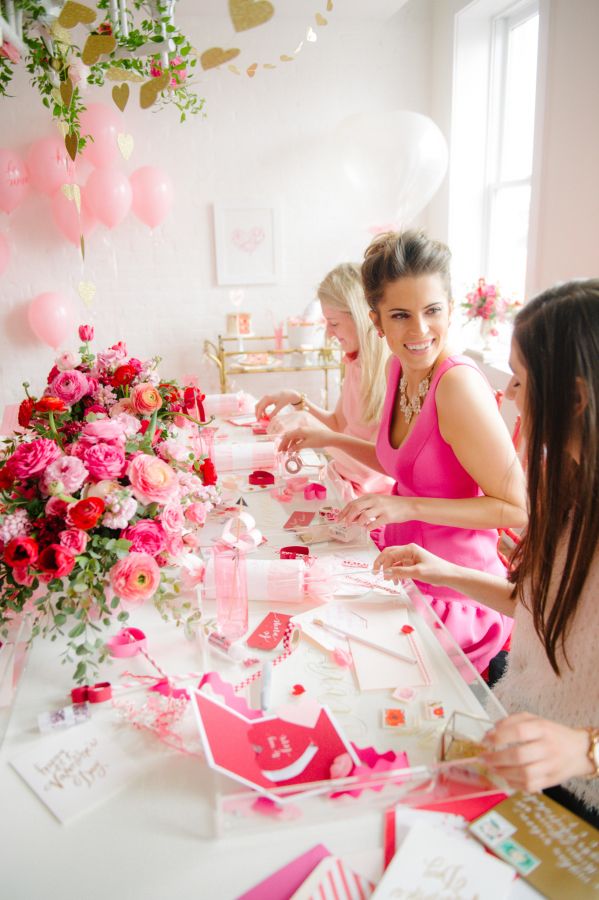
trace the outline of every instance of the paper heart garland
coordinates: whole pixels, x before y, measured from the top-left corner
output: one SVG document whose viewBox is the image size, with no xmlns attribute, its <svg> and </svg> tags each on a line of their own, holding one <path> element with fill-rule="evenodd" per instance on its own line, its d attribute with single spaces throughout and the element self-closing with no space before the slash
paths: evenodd
<svg viewBox="0 0 599 900">
<path fill-rule="evenodd" d="M 106 78 L 110 81 L 141 83 L 144 81 L 144 77 L 138 73 L 117 66 L 113 66 L 106 71 Z"/>
<path fill-rule="evenodd" d="M 62 27 L 70 29 L 75 27 L 79 24 L 92 24 L 96 18 L 96 12 L 90 8 L 82 4 L 68 0 L 61 11 L 57 21 Z"/>
<path fill-rule="evenodd" d="M 99 60 L 101 56 L 110 54 L 116 48 L 116 40 L 113 35 L 105 34 L 92 34 L 87 39 L 82 52 L 81 57 L 82 62 L 88 66 L 92 66 Z"/>
<path fill-rule="evenodd" d="M 224 64 L 237 57 L 240 53 L 239 49 L 233 48 L 226 50 L 220 47 L 213 47 L 203 52 L 200 57 L 200 62 L 203 69 L 206 70 L 217 67 Z"/>
<path fill-rule="evenodd" d="M 159 94 L 169 86 L 170 82 L 170 72 L 164 72 L 161 76 L 154 78 L 142 84 L 140 88 L 139 101 L 142 109 L 146 109 L 152 106 L 156 101 Z"/>
<path fill-rule="evenodd" d="M 94 283 L 89 281 L 81 281 L 78 285 L 78 291 L 79 295 L 85 304 L 89 307 L 94 299 L 96 291 L 96 287 Z"/>
<path fill-rule="evenodd" d="M 69 156 L 74 162 L 78 151 L 78 140 L 76 135 L 72 133 L 69 133 L 64 136 L 65 147 Z M 66 128 L 66 123 L 62 123 Z"/>
<path fill-rule="evenodd" d="M 112 90 L 112 97 L 114 102 L 121 112 L 123 112 L 127 104 L 129 97 L 131 91 L 127 83 L 119 85 L 115 85 Z"/>
<path fill-rule="evenodd" d="M 271 19 L 274 14 L 274 6 L 267 0 L 229 0 L 229 12 L 234 28 L 238 32 L 253 28 L 263 24 Z"/>
<path fill-rule="evenodd" d="M 117 143 L 122 156 L 127 161 L 130 157 L 134 148 L 134 140 L 132 134 L 118 133 L 117 138 Z M 124 87 L 128 87 L 125 84 Z"/>
<path fill-rule="evenodd" d="M 75 203 L 78 214 L 81 210 L 81 192 L 78 184 L 63 184 L 61 187 L 61 191 L 67 199 Z"/>
<path fill-rule="evenodd" d="M 71 103 L 73 92 L 73 85 L 70 79 L 68 79 L 60 84 L 60 95 L 63 102 L 66 107 L 69 107 Z"/>
</svg>

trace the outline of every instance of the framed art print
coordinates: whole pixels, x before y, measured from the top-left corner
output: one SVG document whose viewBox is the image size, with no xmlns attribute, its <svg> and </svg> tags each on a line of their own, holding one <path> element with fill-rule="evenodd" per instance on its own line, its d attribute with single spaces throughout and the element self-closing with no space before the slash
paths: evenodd
<svg viewBox="0 0 599 900">
<path fill-rule="evenodd" d="M 278 210 L 272 206 L 223 204 L 214 204 L 215 245 L 217 280 L 219 285 L 240 284 L 260 284 L 275 283 L 279 278 L 280 254 L 280 226 Z"/>
</svg>

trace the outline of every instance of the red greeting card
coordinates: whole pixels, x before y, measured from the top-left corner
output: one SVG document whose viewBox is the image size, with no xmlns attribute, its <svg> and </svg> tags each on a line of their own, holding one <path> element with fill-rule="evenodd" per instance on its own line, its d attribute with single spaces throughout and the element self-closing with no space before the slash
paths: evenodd
<svg viewBox="0 0 599 900">
<path fill-rule="evenodd" d="M 269 612 L 246 641 L 248 647 L 264 650 L 273 650 L 281 641 L 288 623 L 291 617 L 281 613 L 273 612 Z"/>
<path fill-rule="evenodd" d="M 307 511 L 295 510 L 282 527 L 287 530 L 292 530 L 299 527 L 306 527 L 310 525 L 316 513 L 312 511 Z"/>
</svg>

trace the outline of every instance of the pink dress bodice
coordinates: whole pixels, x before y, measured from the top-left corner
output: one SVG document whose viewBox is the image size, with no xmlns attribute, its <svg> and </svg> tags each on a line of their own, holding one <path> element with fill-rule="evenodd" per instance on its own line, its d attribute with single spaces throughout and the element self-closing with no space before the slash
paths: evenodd
<svg viewBox="0 0 599 900">
<path fill-rule="evenodd" d="M 376 441 L 379 423 L 365 423 L 362 417 L 362 400 L 360 395 L 361 375 L 360 358 L 352 359 L 346 356 L 344 360 L 345 366 L 345 374 L 340 394 L 335 411 L 338 417 L 343 419 L 346 423 L 342 433 L 372 442 Z M 328 448 L 329 455 L 333 458 L 335 471 L 346 481 L 351 483 L 355 495 L 366 493 L 381 493 L 390 494 L 395 480 L 357 461 L 343 451 L 335 448 Z"/>
<path fill-rule="evenodd" d="M 395 481 L 392 493 L 402 496 L 461 499 L 482 496 L 481 488 L 461 464 L 450 445 L 445 441 L 440 432 L 435 397 L 438 384 L 444 373 L 456 365 L 466 365 L 480 372 L 475 363 L 466 357 L 454 356 L 446 359 L 436 371 L 415 424 L 398 449 L 393 448 L 390 441 L 391 417 L 401 375 L 401 366 L 397 357 L 392 357 L 389 374 L 387 394 L 376 445 L 378 459 L 385 470 Z M 495 529 L 482 530 L 435 525 L 414 520 L 386 525 L 376 543 L 381 547 L 414 543 L 454 563 L 505 577 L 505 570 L 497 554 L 498 533 Z M 511 631 L 513 621 L 449 588 L 432 586 L 421 582 L 416 582 L 421 591 L 431 596 L 433 607 L 478 670 L 483 671 L 492 657 L 503 647 Z M 496 402 L 489 387 L 489 402 Z"/>
</svg>

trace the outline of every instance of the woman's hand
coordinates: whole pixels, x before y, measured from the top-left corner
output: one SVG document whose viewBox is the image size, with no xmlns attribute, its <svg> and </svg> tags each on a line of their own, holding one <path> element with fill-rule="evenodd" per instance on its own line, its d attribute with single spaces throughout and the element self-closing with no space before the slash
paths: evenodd
<svg viewBox="0 0 599 900">
<path fill-rule="evenodd" d="M 482 757 L 491 770 L 506 780 L 512 787 L 533 792 L 560 784 L 570 778 L 592 774 L 593 768 L 587 754 L 589 743 L 588 731 L 581 729 L 575 729 L 525 712 L 511 715 L 499 722 L 485 737 L 484 743 L 489 749 Z"/>
<path fill-rule="evenodd" d="M 338 522 L 342 524 L 360 524 L 372 529 L 391 523 L 399 523 L 411 520 L 413 516 L 410 504 L 411 498 L 402 497 L 379 494 L 365 494 L 351 502 L 344 507 L 339 516 Z"/>
<path fill-rule="evenodd" d="M 278 449 L 281 452 L 298 452 L 303 449 L 308 448 L 323 448 L 331 445 L 331 438 L 333 433 L 330 429 L 301 427 L 285 433 L 281 437 Z"/>
<path fill-rule="evenodd" d="M 257 419 L 262 419 L 266 414 L 271 419 L 275 416 L 287 405 L 301 402 L 301 394 L 296 391 L 291 390 L 287 391 L 282 391 L 276 394 L 263 396 L 258 402 L 255 407 L 255 414 Z"/>
<path fill-rule="evenodd" d="M 396 584 L 403 579 L 410 578 L 436 585 L 445 584 L 452 567 L 451 563 L 425 550 L 416 543 L 402 546 L 392 546 L 384 549 L 374 561 L 373 570 L 376 574 L 381 570 L 386 580 L 391 580 Z"/>
</svg>

